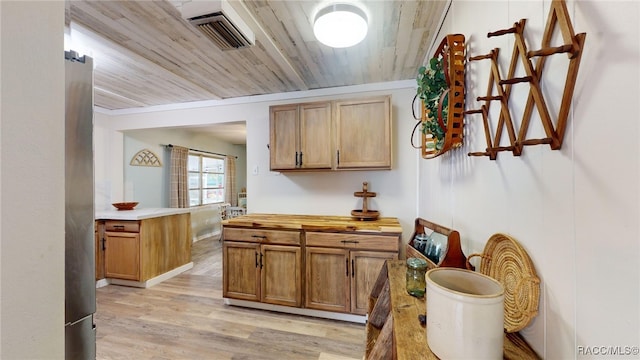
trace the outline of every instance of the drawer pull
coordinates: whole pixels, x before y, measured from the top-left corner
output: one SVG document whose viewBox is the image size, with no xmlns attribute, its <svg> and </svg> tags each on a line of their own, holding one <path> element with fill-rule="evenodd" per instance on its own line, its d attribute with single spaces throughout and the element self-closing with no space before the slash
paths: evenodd
<svg viewBox="0 0 640 360">
<path fill-rule="evenodd" d="M 357 240 L 341 240 L 342 243 L 345 244 L 349 243 L 352 244 L 357 244 L 360 242 Z"/>
<path fill-rule="evenodd" d="M 256 238 L 267 239 L 267 237 L 263 235 L 251 235 L 252 238 Z"/>
</svg>

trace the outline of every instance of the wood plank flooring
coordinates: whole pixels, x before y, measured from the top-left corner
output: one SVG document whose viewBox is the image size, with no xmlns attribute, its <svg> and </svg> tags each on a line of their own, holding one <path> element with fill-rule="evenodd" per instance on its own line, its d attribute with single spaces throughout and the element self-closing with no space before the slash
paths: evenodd
<svg viewBox="0 0 640 360">
<path fill-rule="evenodd" d="M 97 329 L 97 359 L 266 359 L 303 359 L 336 360 L 363 359 L 365 340 L 365 327 L 359 324 L 229 306 L 223 303 L 222 294 L 221 243 L 216 239 L 210 238 L 195 242 L 192 252 L 194 268 L 173 278 L 147 289 L 143 289 L 112 285 L 97 289 L 97 310 L 95 318 Z"/>
</svg>

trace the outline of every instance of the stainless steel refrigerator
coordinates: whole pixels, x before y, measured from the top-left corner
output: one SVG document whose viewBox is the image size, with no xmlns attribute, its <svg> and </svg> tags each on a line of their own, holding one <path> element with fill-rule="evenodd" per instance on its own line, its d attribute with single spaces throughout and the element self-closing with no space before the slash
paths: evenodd
<svg viewBox="0 0 640 360">
<path fill-rule="evenodd" d="M 79 57 L 75 52 L 65 52 L 65 72 L 66 86 L 65 109 L 66 118 L 65 153 L 65 297 L 65 359 L 96 359 L 96 331 L 93 316 L 96 310 L 95 265 L 94 202 L 93 135 L 93 60 L 86 56 Z"/>
</svg>

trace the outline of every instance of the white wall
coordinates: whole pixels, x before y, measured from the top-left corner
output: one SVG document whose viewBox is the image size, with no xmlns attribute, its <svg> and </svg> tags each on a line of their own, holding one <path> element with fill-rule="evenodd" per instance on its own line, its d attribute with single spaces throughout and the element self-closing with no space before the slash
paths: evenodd
<svg viewBox="0 0 640 360">
<path fill-rule="evenodd" d="M 246 146 L 232 144 L 217 140 L 206 134 L 195 134 L 184 129 L 159 129 L 128 130 L 124 135 L 124 175 L 125 189 L 124 200 L 140 202 L 139 207 L 169 207 L 169 186 L 168 182 L 170 165 L 170 151 L 162 145 L 173 144 L 200 150 L 236 156 L 236 166 L 238 174 L 236 184 L 238 192 L 242 187 L 246 187 Z M 136 153 L 145 148 L 154 152 L 163 163 L 163 167 L 154 167 L 134 166 L 130 165 L 130 161 Z"/>
<path fill-rule="evenodd" d="M 370 199 L 370 208 L 380 211 L 381 215 L 399 218 L 404 229 L 404 242 L 411 234 L 416 212 L 416 153 L 410 144 L 409 136 L 415 123 L 411 111 L 411 101 L 415 92 L 415 80 L 402 82 L 293 93 L 234 100 L 197 108 L 109 115 L 110 126 L 118 130 L 146 129 L 156 127 L 165 127 L 179 123 L 184 126 L 207 124 L 216 118 L 218 122 L 247 121 L 246 167 L 247 171 L 248 212 L 349 215 L 351 210 L 361 208 L 361 199 L 354 197 L 353 193 L 360 190 L 364 181 L 369 182 L 369 190 L 377 193 L 377 197 Z M 393 170 L 292 173 L 277 173 L 269 171 L 269 106 L 275 104 L 333 99 L 373 96 L 384 94 L 392 94 L 393 120 Z M 259 173 L 252 173 L 256 167 Z"/>
<path fill-rule="evenodd" d="M 542 280 L 539 316 L 522 332 L 538 353 L 548 359 L 584 358 L 601 356 L 583 356 L 589 346 L 640 346 L 640 330 L 639 205 L 640 161 L 638 144 L 639 56 L 640 45 L 638 23 L 640 8 L 639 2 L 617 1 L 570 1 L 568 7 L 575 31 L 588 33 L 563 148 L 552 152 L 547 145 L 527 147 L 519 158 L 502 152 L 494 162 L 485 157 L 466 157 L 468 151 L 484 151 L 486 145 L 480 117 L 466 117 L 466 139 L 462 149 L 433 160 L 421 160 L 419 169 L 420 201 L 419 215 L 460 231 L 466 253 L 481 252 L 490 236 L 495 233 L 506 233 L 517 239 L 528 251 Z M 510 27 L 521 18 L 527 18 L 526 39 L 530 50 L 539 47 L 549 11 L 550 1 L 454 1 L 441 33 L 463 33 L 467 37 L 469 56 L 484 54 L 499 46 L 501 72 L 506 75 L 514 42 L 513 35 L 487 39 L 486 33 Z M 542 88 L 553 114 L 557 113 L 566 70 L 566 55 L 556 55 L 545 67 Z M 485 95 L 490 64 L 488 60 L 467 63 L 467 109 L 478 105 L 474 97 Z M 513 114 L 521 114 L 527 94 L 522 88 L 511 94 L 510 105 Z M 542 132 L 539 120 L 533 118 L 529 137 L 539 137 Z M 521 115 L 514 115 L 515 123 L 520 124 Z"/>
<path fill-rule="evenodd" d="M 96 112 L 94 114 L 94 166 L 95 188 L 95 206 L 96 210 L 108 210 L 113 209 L 112 203 L 125 200 L 124 191 L 124 168 L 123 164 L 124 154 L 124 138 L 123 133 L 112 129 L 109 116 Z"/>
<path fill-rule="evenodd" d="M 1 62 L 0 124 L 0 359 L 64 359 L 64 128 L 65 101 L 64 58 L 64 2 L 0 1 Z"/>
</svg>

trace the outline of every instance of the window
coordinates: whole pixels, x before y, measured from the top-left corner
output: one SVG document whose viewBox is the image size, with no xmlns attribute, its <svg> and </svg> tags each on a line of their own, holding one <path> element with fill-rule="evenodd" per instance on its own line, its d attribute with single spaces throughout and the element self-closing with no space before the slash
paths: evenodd
<svg viewBox="0 0 640 360">
<path fill-rule="evenodd" d="M 188 159 L 189 206 L 195 206 L 216 203 L 220 203 L 224 201 L 224 158 L 196 153 L 190 153 Z"/>
</svg>

